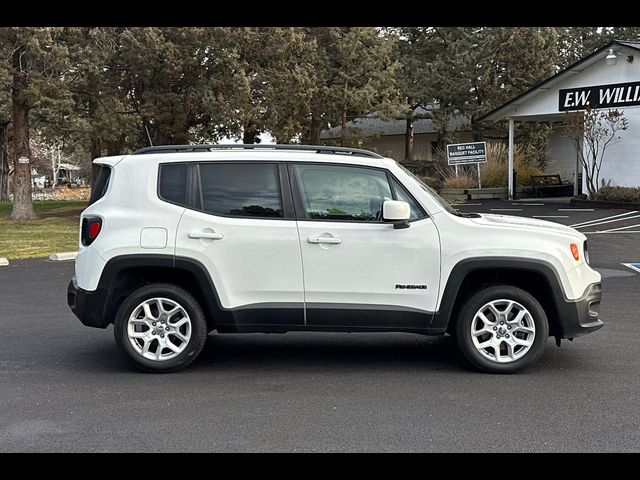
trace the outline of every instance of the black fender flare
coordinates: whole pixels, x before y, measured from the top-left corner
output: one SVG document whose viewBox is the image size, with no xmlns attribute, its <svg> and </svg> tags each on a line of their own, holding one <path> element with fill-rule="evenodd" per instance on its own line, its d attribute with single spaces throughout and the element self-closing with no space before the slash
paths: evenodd
<svg viewBox="0 0 640 480">
<path fill-rule="evenodd" d="M 431 328 L 446 331 L 456 304 L 462 283 L 469 274 L 481 270 L 507 270 L 529 272 L 540 274 L 546 279 L 551 290 L 554 304 L 557 312 L 570 300 L 566 299 L 560 278 L 555 268 L 551 263 L 538 259 L 499 257 L 483 257 L 481 258 L 470 258 L 462 260 L 453 267 L 445 285 L 440 305 L 431 323 Z"/>
<path fill-rule="evenodd" d="M 191 258 L 162 254 L 127 254 L 114 257 L 107 262 L 103 270 L 98 286 L 98 290 L 102 291 L 106 296 L 104 315 L 108 317 L 107 307 L 111 302 L 114 291 L 113 284 L 120 273 L 126 270 L 141 268 L 161 268 L 186 272 L 195 278 L 203 294 L 203 298 L 206 305 L 201 305 L 209 316 L 220 321 L 227 320 L 227 316 L 231 319 L 231 312 L 223 308 L 215 285 L 205 266 L 200 262 Z"/>
</svg>

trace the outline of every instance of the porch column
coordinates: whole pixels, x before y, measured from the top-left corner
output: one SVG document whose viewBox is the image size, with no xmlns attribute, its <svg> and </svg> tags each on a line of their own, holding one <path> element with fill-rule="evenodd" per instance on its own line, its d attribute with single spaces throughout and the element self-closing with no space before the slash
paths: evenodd
<svg viewBox="0 0 640 480">
<path fill-rule="evenodd" d="M 574 189 L 573 193 L 574 197 L 577 197 L 579 191 L 578 178 L 580 166 L 580 156 L 578 148 L 576 148 L 576 159 L 575 163 L 574 184 Z"/>
<path fill-rule="evenodd" d="M 509 134 L 508 135 L 508 196 L 509 200 L 513 200 L 514 196 L 513 172 L 514 166 L 514 122 L 513 118 L 509 118 L 508 121 Z"/>
</svg>

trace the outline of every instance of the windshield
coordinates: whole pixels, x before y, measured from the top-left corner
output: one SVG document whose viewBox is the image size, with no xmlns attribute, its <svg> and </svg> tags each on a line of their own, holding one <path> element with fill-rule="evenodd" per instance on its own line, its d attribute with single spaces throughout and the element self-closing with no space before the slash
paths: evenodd
<svg viewBox="0 0 640 480">
<path fill-rule="evenodd" d="M 445 200 L 437 194 L 437 192 L 426 184 L 418 177 L 406 168 L 399 163 L 398 162 L 398 166 L 418 184 L 422 190 L 423 190 L 434 200 L 439 204 L 447 211 L 452 214 L 459 216 L 459 212 L 455 209 Z"/>
</svg>

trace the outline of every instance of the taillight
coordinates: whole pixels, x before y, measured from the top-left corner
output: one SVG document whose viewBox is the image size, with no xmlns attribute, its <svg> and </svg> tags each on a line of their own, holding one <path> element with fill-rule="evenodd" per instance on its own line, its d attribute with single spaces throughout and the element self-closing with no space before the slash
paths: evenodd
<svg viewBox="0 0 640 480">
<path fill-rule="evenodd" d="M 571 243 L 570 246 L 571 251 L 574 259 L 577 261 L 579 260 L 579 250 L 577 244 L 573 243 Z"/>
<path fill-rule="evenodd" d="M 83 218 L 81 230 L 81 239 L 82 245 L 87 246 L 91 244 L 97 237 L 101 231 L 102 221 L 101 217 L 93 216 L 88 216 Z"/>
</svg>

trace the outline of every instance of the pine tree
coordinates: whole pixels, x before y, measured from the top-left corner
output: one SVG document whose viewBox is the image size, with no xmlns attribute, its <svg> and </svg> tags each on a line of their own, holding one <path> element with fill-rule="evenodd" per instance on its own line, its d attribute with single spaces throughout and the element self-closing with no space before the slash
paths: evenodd
<svg viewBox="0 0 640 480">
<path fill-rule="evenodd" d="M 259 133 L 268 132 L 280 143 L 290 143 L 307 122 L 310 100 L 315 90 L 315 74 L 312 62 L 314 51 L 314 42 L 309 43 L 301 29 L 297 28 L 263 27 L 232 28 L 226 38 L 225 51 L 229 58 L 227 68 L 239 90 L 232 100 L 232 112 L 228 121 L 231 125 L 226 129 L 238 136 L 242 134 L 243 142 L 250 144 L 259 142 Z"/>
<path fill-rule="evenodd" d="M 429 81 L 428 70 L 430 60 L 433 56 L 435 29 L 431 27 L 402 27 L 389 29 L 388 34 L 397 36 L 398 46 L 398 54 L 402 67 L 398 70 L 397 79 L 398 86 L 406 103 L 405 153 L 404 160 L 413 160 L 414 122 L 420 118 L 433 118 L 432 114 L 428 109 L 426 113 L 416 114 L 416 110 L 420 107 L 426 110 L 429 105 L 433 103 L 438 93 L 434 90 L 435 84 Z"/>
<path fill-rule="evenodd" d="M 65 74 L 68 70 L 68 51 L 62 39 L 63 28 L 56 28 L 0 27 L 1 70 L 5 72 L 1 77 L 3 81 L 2 90 L 11 92 L 13 161 L 14 170 L 13 181 L 13 192 L 14 198 L 11 218 L 16 220 L 31 219 L 36 217 L 32 204 L 31 155 L 29 144 L 30 133 L 29 126 L 29 114 L 31 110 L 64 101 L 65 91 L 61 86 Z"/>
<path fill-rule="evenodd" d="M 377 29 L 369 27 L 315 27 L 305 29 L 309 39 L 316 42 L 315 66 L 317 87 L 311 101 L 311 116 L 308 130 L 305 136 L 313 144 L 320 143 L 320 134 L 323 129 L 338 125 L 342 125 L 342 135 L 340 143 L 344 145 L 351 142 L 346 126 L 347 121 L 374 112 L 382 116 L 396 116 L 404 110 L 403 100 L 396 84 L 396 74 L 401 65 L 394 56 L 394 38 L 382 35 Z"/>
</svg>

